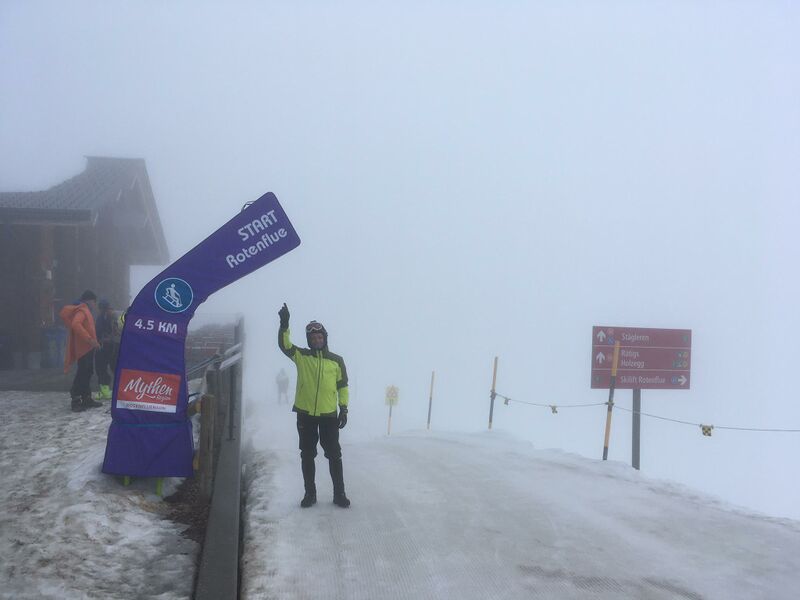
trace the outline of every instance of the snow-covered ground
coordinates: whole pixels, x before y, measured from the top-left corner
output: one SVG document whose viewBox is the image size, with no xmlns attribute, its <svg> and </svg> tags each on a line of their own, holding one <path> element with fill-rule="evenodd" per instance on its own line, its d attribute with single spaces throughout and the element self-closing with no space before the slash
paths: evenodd
<svg viewBox="0 0 800 600">
<path fill-rule="evenodd" d="M 346 484 L 353 506 L 345 511 L 330 504 L 331 486 L 323 456 L 318 457 L 318 504 L 310 509 L 299 509 L 302 485 L 293 415 L 286 406 L 264 405 L 246 420 L 252 437 L 247 472 L 246 540 L 243 561 L 243 597 L 247 599 L 535 598 L 617 598 L 794 599 L 800 586 L 800 522 L 756 515 L 674 483 L 651 479 L 622 464 L 591 460 L 552 450 L 540 450 L 501 431 L 468 434 L 419 432 L 373 438 L 360 434 L 356 411 L 343 434 Z M 107 407 L 73 415 L 64 394 L 5 392 L 0 394 L 4 416 L 0 425 L 0 599 L 154 598 L 164 600 L 190 597 L 197 545 L 180 534 L 183 527 L 166 520 L 167 504 L 154 495 L 154 481 L 136 481 L 128 488 L 100 472 L 109 416 Z M 177 482 L 167 481 L 167 494 Z"/>
<path fill-rule="evenodd" d="M 165 600 L 190 598 L 198 545 L 180 534 L 184 527 L 166 519 L 168 505 L 155 495 L 154 480 L 134 481 L 127 489 L 115 478 L 100 473 L 110 416 L 108 406 L 80 413 L 71 413 L 67 393 L 0 392 L 0 473 L 0 599 L 118 599 L 149 598 Z M 177 480 L 165 480 L 164 494 L 173 492 Z"/>
<path fill-rule="evenodd" d="M 651 479 L 622 464 L 592 460 L 553 450 L 540 450 L 501 431 L 467 434 L 419 432 L 348 443 L 348 428 L 342 433 L 345 480 L 353 506 L 345 511 L 330 504 L 331 486 L 322 452 L 317 459 L 318 505 L 301 510 L 302 484 L 293 415 L 286 407 L 262 406 L 249 419 L 253 445 L 246 473 L 247 489 L 243 599 L 390 599 L 394 598 L 555 599 L 795 599 L 800 587 L 800 522 L 757 515 L 671 482 Z M 359 418 L 354 409 L 350 422 Z"/>
</svg>

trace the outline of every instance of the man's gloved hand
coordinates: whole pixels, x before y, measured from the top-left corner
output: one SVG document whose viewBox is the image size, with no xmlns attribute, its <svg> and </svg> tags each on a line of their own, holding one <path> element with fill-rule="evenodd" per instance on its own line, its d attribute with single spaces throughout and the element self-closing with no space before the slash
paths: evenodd
<svg viewBox="0 0 800 600">
<path fill-rule="evenodd" d="M 288 328 L 290 315 L 289 310 L 285 302 L 282 307 L 278 312 L 280 319 L 280 328 L 284 329 Z"/>
<path fill-rule="evenodd" d="M 346 406 L 341 406 L 339 411 L 338 420 L 338 428 L 342 429 L 347 425 L 347 420 L 348 410 Z"/>
</svg>

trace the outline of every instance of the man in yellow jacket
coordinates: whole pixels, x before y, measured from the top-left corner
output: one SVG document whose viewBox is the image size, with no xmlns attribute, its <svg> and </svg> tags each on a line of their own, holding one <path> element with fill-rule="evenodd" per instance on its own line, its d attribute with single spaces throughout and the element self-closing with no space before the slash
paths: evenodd
<svg viewBox="0 0 800 600">
<path fill-rule="evenodd" d="M 312 320 L 306 327 L 306 336 L 309 348 L 300 348 L 292 344 L 289 331 L 289 310 L 285 303 L 280 310 L 279 347 L 295 364 L 297 371 L 297 381 L 293 411 L 297 413 L 297 426 L 305 491 L 300 507 L 307 508 L 316 503 L 315 471 L 315 460 L 318 440 L 329 463 L 329 469 L 333 485 L 333 503 L 343 508 L 350 507 L 350 502 L 345 493 L 343 478 L 342 455 L 339 440 L 339 429 L 344 428 L 347 422 L 348 402 L 348 382 L 346 369 L 343 358 L 329 351 L 327 344 L 327 332 L 322 324 Z"/>
<path fill-rule="evenodd" d="M 95 350 L 100 347 L 96 336 L 94 319 L 92 313 L 96 306 L 97 297 L 92 291 L 86 290 L 77 302 L 63 307 L 58 315 L 67 327 L 68 335 L 65 359 L 64 371 L 67 372 L 73 363 L 77 362 L 77 369 L 70 392 L 71 398 L 71 408 L 73 412 L 79 412 L 86 409 L 102 406 L 91 398 L 90 380 L 94 370 L 93 366 Z"/>
</svg>

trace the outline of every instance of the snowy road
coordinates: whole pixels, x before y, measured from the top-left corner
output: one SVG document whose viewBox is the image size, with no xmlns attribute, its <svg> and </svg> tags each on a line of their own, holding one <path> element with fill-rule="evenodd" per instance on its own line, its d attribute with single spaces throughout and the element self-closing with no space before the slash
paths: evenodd
<svg viewBox="0 0 800 600">
<path fill-rule="evenodd" d="M 407 434 L 365 442 L 344 444 L 345 478 L 353 507 L 345 511 L 330 504 L 331 485 L 321 453 L 317 460 L 318 506 L 299 509 L 302 486 L 290 415 L 281 414 L 268 432 L 262 432 L 247 474 L 249 483 L 243 581 L 244 599 L 267 599 L 517 598 L 690 599 L 796 599 L 800 576 L 800 523 L 748 514 L 677 484 L 649 479 L 624 465 L 594 461 L 556 451 L 544 451 L 499 432 L 471 434 Z"/>
</svg>

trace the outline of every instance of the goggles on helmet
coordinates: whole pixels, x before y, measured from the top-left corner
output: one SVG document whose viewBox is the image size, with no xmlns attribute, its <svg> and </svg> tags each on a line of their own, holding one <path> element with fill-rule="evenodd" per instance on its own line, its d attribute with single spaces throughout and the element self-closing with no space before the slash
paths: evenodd
<svg viewBox="0 0 800 600">
<path fill-rule="evenodd" d="M 306 327 L 306 333 L 324 332 L 325 330 L 322 324 L 315 321 L 311 321 Z"/>
</svg>

